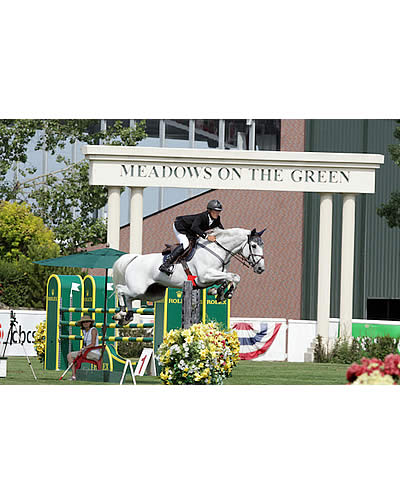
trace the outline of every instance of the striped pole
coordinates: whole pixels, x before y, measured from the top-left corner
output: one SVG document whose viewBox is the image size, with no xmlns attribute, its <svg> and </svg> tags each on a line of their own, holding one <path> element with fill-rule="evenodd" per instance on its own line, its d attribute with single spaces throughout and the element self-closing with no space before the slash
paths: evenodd
<svg viewBox="0 0 400 500">
<path fill-rule="evenodd" d="M 120 341 L 125 342 L 131 341 L 136 342 L 149 342 L 153 341 L 153 337 L 133 337 L 115 336 L 111 336 L 109 337 L 105 337 L 105 341 L 110 342 Z M 82 340 L 83 338 L 82 336 L 72 335 L 60 335 L 59 337 L 62 341 L 63 339 L 70 340 Z M 102 340 L 103 336 L 99 336 L 99 340 Z"/>
<path fill-rule="evenodd" d="M 123 329 L 132 328 L 150 328 L 154 327 L 154 323 L 130 323 L 126 325 L 122 326 L 121 326 L 116 323 L 107 323 L 109 324 L 105 324 L 106 328 L 125 328 Z M 60 321 L 61 326 L 62 325 L 73 326 L 77 326 L 77 322 L 73 321 Z M 102 328 L 104 325 L 104 323 L 95 323 L 94 326 L 98 328 Z"/>
<path fill-rule="evenodd" d="M 68 308 L 60 308 L 61 312 L 68 312 L 99 313 L 103 313 L 105 308 L 74 308 L 70 307 Z M 126 312 L 130 312 L 138 314 L 147 315 L 154 315 L 154 308 L 134 308 L 132 309 L 127 309 Z M 105 310 L 108 313 L 113 313 L 120 312 L 122 308 L 110 308 Z"/>
</svg>

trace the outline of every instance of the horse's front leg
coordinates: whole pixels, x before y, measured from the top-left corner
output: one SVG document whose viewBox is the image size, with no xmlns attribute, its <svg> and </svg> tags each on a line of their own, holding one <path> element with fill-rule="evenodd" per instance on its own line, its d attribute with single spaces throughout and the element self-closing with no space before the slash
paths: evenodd
<svg viewBox="0 0 400 500">
<path fill-rule="evenodd" d="M 217 292 L 217 301 L 222 301 L 224 292 L 227 285 L 229 285 L 229 291 L 231 295 L 237 287 L 240 281 L 240 277 L 238 274 L 213 270 L 208 270 L 205 274 L 200 277 L 202 278 L 198 280 L 200 286 L 203 282 L 206 286 L 207 283 L 217 284 L 221 283 L 221 287 Z M 225 286 L 222 285 L 225 281 Z"/>
<path fill-rule="evenodd" d="M 127 308 L 131 308 L 132 300 L 128 297 L 129 290 L 127 286 L 123 285 L 116 285 L 116 291 L 118 299 L 118 306 L 121 310 L 113 315 L 113 319 L 117 321 L 121 327 L 122 326 L 129 323 L 130 319 L 129 315 L 133 316 L 132 313 L 127 313 Z"/>
</svg>

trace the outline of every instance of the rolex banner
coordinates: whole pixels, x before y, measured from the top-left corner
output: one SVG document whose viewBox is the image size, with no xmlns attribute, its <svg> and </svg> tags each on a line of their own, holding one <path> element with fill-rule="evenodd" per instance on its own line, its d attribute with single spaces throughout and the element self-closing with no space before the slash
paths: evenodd
<svg viewBox="0 0 400 500">
<path fill-rule="evenodd" d="M 34 336 L 37 329 L 37 325 L 42 321 L 46 319 L 46 311 L 28 310 L 17 310 L 13 311 L 7 310 L 0 310 L 0 356 L 2 356 L 5 348 L 4 356 L 37 356 L 34 346 Z"/>
</svg>

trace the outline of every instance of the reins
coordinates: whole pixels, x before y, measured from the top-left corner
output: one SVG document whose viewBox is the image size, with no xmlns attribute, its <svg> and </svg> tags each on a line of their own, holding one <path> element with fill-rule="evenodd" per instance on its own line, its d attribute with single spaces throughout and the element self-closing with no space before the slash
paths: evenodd
<svg viewBox="0 0 400 500">
<path fill-rule="evenodd" d="M 243 265 L 248 268 L 253 267 L 248 262 L 241 252 L 242 250 L 243 249 L 239 250 L 240 253 L 235 254 L 233 253 L 222 245 L 217 241 L 215 241 L 216 244 L 225 251 L 232 257 L 230 258 L 234 257 L 237 260 Z M 230 261 L 230 259 L 229 258 L 225 265 L 227 265 Z"/>
<path fill-rule="evenodd" d="M 243 246 L 239 251 L 239 252 L 235 254 L 226 248 L 217 241 L 214 242 L 221 248 L 231 256 L 226 263 L 224 261 L 224 267 L 230 262 L 230 258 L 234 257 L 237 260 L 243 265 L 248 268 L 254 268 L 260 261 L 263 257 L 263 255 L 257 255 L 253 254 L 250 244 L 250 237 L 248 236 L 247 242 L 250 252 L 249 257 L 253 258 L 251 263 L 242 253 L 244 247 L 246 244 L 245 242 Z M 202 244 L 202 246 L 211 252 L 212 251 Z M 256 262 L 254 257 L 259 257 L 259 260 Z"/>
</svg>

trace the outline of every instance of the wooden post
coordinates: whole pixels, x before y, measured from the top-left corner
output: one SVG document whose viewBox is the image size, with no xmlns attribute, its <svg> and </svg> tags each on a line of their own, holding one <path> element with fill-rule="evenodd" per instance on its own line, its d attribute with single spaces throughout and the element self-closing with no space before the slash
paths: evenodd
<svg viewBox="0 0 400 500">
<path fill-rule="evenodd" d="M 201 321 L 200 294 L 200 290 L 193 290 L 193 283 L 190 281 L 185 281 L 183 285 L 182 292 L 183 290 L 182 299 L 182 328 L 187 329 L 192 325 Z"/>
</svg>

